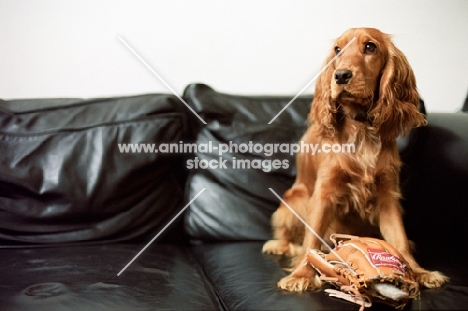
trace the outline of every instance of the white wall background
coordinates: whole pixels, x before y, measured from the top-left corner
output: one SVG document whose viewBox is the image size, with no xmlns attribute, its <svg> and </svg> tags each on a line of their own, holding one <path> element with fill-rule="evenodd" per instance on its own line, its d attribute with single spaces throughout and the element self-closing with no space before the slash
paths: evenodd
<svg viewBox="0 0 468 311">
<path fill-rule="evenodd" d="M 117 37 L 122 36 L 151 66 L 170 85 L 180 94 L 187 84 L 195 82 L 207 83 L 219 91 L 246 94 L 295 94 L 307 84 L 319 70 L 334 39 L 349 27 L 371 26 L 394 35 L 394 41 L 407 56 L 416 74 L 421 95 L 425 100 L 429 111 L 453 112 L 459 110 L 468 91 L 468 0 L 398 0 L 374 1 L 370 0 L 300 1 L 223 1 L 205 0 L 151 1 L 147 0 L 125 1 L 90 1 L 0 0 L 0 98 L 59 97 L 96 97 L 161 92 L 170 92 L 125 46 Z M 305 93 L 312 93 L 312 86 Z"/>
</svg>

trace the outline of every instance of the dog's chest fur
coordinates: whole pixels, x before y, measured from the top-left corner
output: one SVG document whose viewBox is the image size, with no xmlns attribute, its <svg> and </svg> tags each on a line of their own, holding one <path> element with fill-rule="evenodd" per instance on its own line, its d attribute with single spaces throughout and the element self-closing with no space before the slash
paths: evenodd
<svg viewBox="0 0 468 311">
<path fill-rule="evenodd" d="M 365 122 L 361 122 L 350 120 L 351 124 L 347 128 L 352 130 L 350 132 L 341 134 L 340 140 L 348 144 L 354 144 L 354 154 L 345 153 L 339 154 L 339 165 L 341 169 L 337 187 L 342 191 L 336 191 L 343 196 L 338 200 L 337 213 L 343 216 L 350 213 L 357 213 L 361 219 L 365 219 L 373 223 L 378 208 L 377 191 L 380 181 L 382 175 L 378 168 L 378 164 L 382 149 L 382 143 L 375 129 Z"/>
</svg>

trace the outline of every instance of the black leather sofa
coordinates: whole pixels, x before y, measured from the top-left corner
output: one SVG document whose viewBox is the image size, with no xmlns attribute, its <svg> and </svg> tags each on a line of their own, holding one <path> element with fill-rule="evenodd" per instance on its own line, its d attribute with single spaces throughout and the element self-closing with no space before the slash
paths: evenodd
<svg viewBox="0 0 468 311">
<path fill-rule="evenodd" d="M 284 275 L 288 259 L 261 253 L 262 243 L 270 237 L 269 217 L 279 204 L 269 187 L 281 194 L 293 183 L 295 172 L 294 155 L 277 152 L 270 156 L 260 152 L 228 152 L 220 155 L 217 149 L 180 152 L 123 152 L 118 144 L 148 143 L 163 146 L 191 143 L 215 147 L 220 143 L 245 144 L 249 142 L 264 144 L 295 143 L 304 131 L 311 97 L 298 97 L 273 123 L 267 124 L 291 100 L 292 96 L 241 96 L 218 93 L 206 85 L 194 84 L 187 87 L 183 98 L 207 124 L 203 124 L 176 96 L 162 94 L 100 99 L 39 99 L 0 101 L 0 310 L 359 310 L 357 305 L 329 297 L 322 291 L 291 293 L 278 290 L 275 283 Z M 407 234 L 418 245 L 416 257 L 425 268 L 442 271 L 452 279 L 442 289 L 421 291 L 420 298 L 405 307 L 409 310 L 468 310 L 467 233 L 466 217 L 468 182 L 468 113 L 432 113 L 428 112 L 428 127 L 415 129 L 409 136 L 399 141 L 400 153 L 405 164 L 402 171 L 402 186 Z M 195 159 L 206 164 L 213 160 L 223 162 L 225 167 L 195 169 Z M 247 159 L 255 168 L 233 168 L 233 162 Z M 171 221 L 203 188 L 205 189 L 180 216 Z M 389 306 L 374 304 L 370 310 L 391 310 Z M 127 268 L 122 270 L 145 246 L 149 246 Z M 272 167 L 273 158 L 287 165 Z"/>
</svg>

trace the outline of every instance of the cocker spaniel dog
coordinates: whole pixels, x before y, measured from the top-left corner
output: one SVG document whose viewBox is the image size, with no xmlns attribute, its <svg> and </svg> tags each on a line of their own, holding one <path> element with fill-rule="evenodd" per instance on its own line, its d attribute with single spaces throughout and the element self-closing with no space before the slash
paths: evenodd
<svg viewBox="0 0 468 311">
<path fill-rule="evenodd" d="M 426 125 L 425 116 L 418 111 L 419 100 L 414 74 L 405 56 L 391 41 L 390 36 L 372 28 L 355 28 L 347 31 L 336 40 L 334 48 L 328 56 L 326 64 L 330 63 L 317 80 L 314 98 L 308 118 L 310 125 L 301 140 L 312 144 L 355 144 L 355 153 L 317 153 L 313 155 L 302 153 L 297 154 L 297 175 L 295 183 L 283 196 L 284 201 L 291 207 L 322 237 L 328 237 L 334 232 L 365 236 L 376 236 L 385 240 L 396 248 L 409 263 L 419 284 L 429 288 L 439 287 L 449 279 L 437 271 L 428 271 L 419 266 L 412 255 L 402 219 L 402 209 L 400 203 L 399 173 L 401 164 L 396 142 L 397 136 L 406 134 L 414 127 Z M 272 217 L 274 240 L 266 241 L 262 252 L 296 257 L 290 274 L 279 281 L 278 286 L 283 289 L 298 292 L 322 287 L 315 270 L 307 263 L 306 248 L 321 249 L 321 243 L 282 202 Z"/>
</svg>

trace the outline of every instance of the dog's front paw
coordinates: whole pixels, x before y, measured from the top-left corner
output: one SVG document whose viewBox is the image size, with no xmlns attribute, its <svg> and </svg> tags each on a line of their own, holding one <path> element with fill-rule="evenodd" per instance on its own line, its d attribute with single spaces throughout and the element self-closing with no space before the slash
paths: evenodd
<svg viewBox="0 0 468 311">
<path fill-rule="evenodd" d="M 278 287 L 284 290 L 295 292 L 302 292 L 308 290 L 318 289 L 322 287 L 322 283 L 317 276 L 309 277 L 297 277 L 290 275 L 283 278 L 277 283 Z"/>
<path fill-rule="evenodd" d="M 422 269 L 420 270 L 422 271 L 415 271 L 416 275 L 416 280 L 420 285 L 425 287 L 428 288 L 438 288 L 449 281 L 449 278 L 441 273 L 437 271 L 429 271 Z"/>
<path fill-rule="evenodd" d="M 270 254 L 285 255 L 291 257 L 297 256 L 298 255 L 302 253 L 302 247 L 289 241 L 285 240 L 268 240 L 263 246 L 262 252 L 265 253 Z"/>
</svg>

